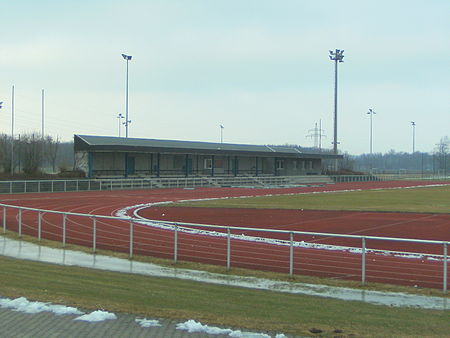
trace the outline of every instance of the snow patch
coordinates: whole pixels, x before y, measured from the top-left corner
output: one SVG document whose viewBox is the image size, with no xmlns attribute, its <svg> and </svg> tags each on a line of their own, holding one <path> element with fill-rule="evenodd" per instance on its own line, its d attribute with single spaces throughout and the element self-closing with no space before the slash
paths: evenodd
<svg viewBox="0 0 450 338">
<path fill-rule="evenodd" d="M 137 322 L 140 326 L 144 328 L 155 327 L 160 327 L 161 325 L 158 320 L 155 320 L 143 318 L 138 318 L 134 321 Z"/>
<path fill-rule="evenodd" d="M 113 313 L 108 312 L 106 311 L 98 310 L 92 312 L 88 314 L 85 314 L 74 319 L 75 320 L 91 322 L 100 322 L 100 321 L 116 319 L 118 317 Z"/>
<path fill-rule="evenodd" d="M 85 313 L 75 308 L 62 305 L 54 305 L 50 303 L 28 301 L 25 297 L 20 297 L 15 299 L 4 298 L 0 298 L 0 307 L 3 308 L 11 309 L 15 311 L 22 312 L 30 314 L 34 314 L 42 312 L 51 312 L 57 315 L 61 315 L 72 314 L 79 315 Z"/>
<path fill-rule="evenodd" d="M 263 333 L 243 332 L 239 330 L 225 329 L 217 327 L 210 326 L 202 324 L 191 319 L 187 321 L 176 325 L 176 329 L 181 330 L 185 330 L 190 333 L 203 332 L 207 334 L 216 335 L 227 335 L 231 337 L 238 338 L 271 338 L 271 336 Z M 282 338 L 287 337 L 283 334 L 277 334 L 276 338 Z"/>
</svg>

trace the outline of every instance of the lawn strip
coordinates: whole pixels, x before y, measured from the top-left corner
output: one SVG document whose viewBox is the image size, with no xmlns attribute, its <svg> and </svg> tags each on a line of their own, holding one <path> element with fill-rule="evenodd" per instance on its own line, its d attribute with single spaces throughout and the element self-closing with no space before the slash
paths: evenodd
<svg viewBox="0 0 450 338">
<path fill-rule="evenodd" d="M 180 202 L 172 205 L 195 207 L 251 208 L 272 209 L 294 209 L 317 210 L 333 210 L 366 211 L 409 212 L 434 213 L 450 213 L 450 186 L 432 187 L 404 189 L 390 189 L 357 191 L 301 194 L 267 196 L 263 196 L 244 198 L 235 198 L 217 199 L 208 201 L 190 202 Z"/>
<path fill-rule="evenodd" d="M 114 312 L 133 313 L 140 316 L 198 320 L 204 323 L 256 330 L 267 330 L 302 335 L 309 334 L 308 330 L 313 327 L 319 328 L 331 335 L 333 330 L 340 329 L 347 335 L 388 337 L 404 335 L 419 336 L 439 335 L 443 336 L 449 332 L 448 311 L 396 308 L 316 297 L 217 285 L 168 278 L 148 277 L 122 273 L 108 272 L 76 267 L 68 267 L 0 257 L 0 295 L 4 297 L 15 297 L 24 296 L 31 300 L 47 301 L 78 307 L 82 309 L 103 309 Z"/>
</svg>

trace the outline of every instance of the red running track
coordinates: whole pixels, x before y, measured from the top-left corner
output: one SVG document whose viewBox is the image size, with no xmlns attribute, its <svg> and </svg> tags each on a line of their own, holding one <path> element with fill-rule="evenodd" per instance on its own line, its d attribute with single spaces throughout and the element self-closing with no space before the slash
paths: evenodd
<svg viewBox="0 0 450 338">
<path fill-rule="evenodd" d="M 449 215 L 382 213 L 367 213 L 272 210 L 205 210 L 192 212 L 189 208 L 167 208 L 155 207 L 141 212 L 147 217 L 158 219 L 163 213 L 172 220 L 277 229 L 403 237 L 449 240 Z M 401 187 L 440 183 L 436 182 L 402 182 L 364 182 L 346 183 L 316 187 L 304 187 L 284 189 L 201 188 L 193 190 L 174 189 L 158 190 L 116 191 L 38 194 L 2 195 L 1 203 L 44 209 L 100 215 L 114 215 L 120 209 L 137 204 L 188 199 L 277 194 Z M 367 253 L 367 281 L 442 288 L 443 261 L 424 259 L 407 259 L 390 255 Z M 356 280 L 360 279 L 361 255 L 345 251 L 334 251 L 296 247 L 294 251 L 294 273 Z M 232 238 L 231 243 L 231 266 L 289 273 L 289 246 L 245 241 Z M 226 238 L 178 232 L 178 259 L 226 265 L 227 249 Z M 133 253 L 173 259 L 174 247 L 173 242 L 174 234 L 172 230 L 158 229 L 139 224 L 133 224 Z M 126 221 L 96 219 L 96 248 L 130 252 L 130 223 Z M 69 216 L 66 220 L 66 243 L 93 246 L 93 222 L 90 218 Z M 62 241 L 63 216 L 45 212 L 42 216 L 42 237 Z M 22 211 L 22 233 L 37 236 L 37 214 L 29 211 Z M 401 246 L 394 247 L 368 241 L 368 247 L 389 250 L 400 250 L 439 253 L 440 248 Z M 18 214 L 8 209 L 7 222 L 9 229 L 18 231 Z M 301 237 L 293 240 L 318 243 L 332 243 L 330 238 L 319 238 Z M 351 239 L 332 244 L 355 246 L 361 245 Z M 423 232 L 424 224 L 428 231 Z"/>
</svg>

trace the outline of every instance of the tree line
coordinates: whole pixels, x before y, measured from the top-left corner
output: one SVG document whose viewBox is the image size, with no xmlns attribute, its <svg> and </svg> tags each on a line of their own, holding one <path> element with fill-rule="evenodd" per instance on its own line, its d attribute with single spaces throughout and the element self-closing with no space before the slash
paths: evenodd
<svg viewBox="0 0 450 338">
<path fill-rule="evenodd" d="M 25 134 L 21 134 L 12 139 L 10 135 L 0 134 L 0 171 L 10 175 L 20 173 L 28 175 L 34 175 L 42 173 L 55 173 L 66 170 L 71 170 L 73 167 L 73 142 L 63 142 L 57 137 L 55 138 L 49 135 L 43 136 L 37 133 L 29 133 Z"/>
</svg>

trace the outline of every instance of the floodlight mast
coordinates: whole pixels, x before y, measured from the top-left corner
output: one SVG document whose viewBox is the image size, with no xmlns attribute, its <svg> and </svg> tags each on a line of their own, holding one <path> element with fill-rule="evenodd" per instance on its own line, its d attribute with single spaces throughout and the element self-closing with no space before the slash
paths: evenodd
<svg viewBox="0 0 450 338">
<path fill-rule="evenodd" d="M 373 115 L 377 113 L 371 109 L 366 113 L 369 115 L 370 115 L 370 155 L 372 155 L 373 151 Z"/>
<path fill-rule="evenodd" d="M 122 54 L 122 56 L 126 61 L 126 111 L 125 124 L 126 138 L 128 138 L 128 126 L 131 121 L 129 120 L 128 107 L 128 72 L 129 74 L 128 67 L 128 63 L 132 58 L 132 56 L 124 54 Z"/>
<path fill-rule="evenodd" d="M 337 136 L 337 100 L 338 78 L 338 62 L 343 62 L 344 55 L 343 54 L 344 50 L 336 49 L 334 50 L 336 51 L 329 50 L 329 56 L 330 60 L 335 61 L 335 71 L 334 94 L 334 133 L 333 148 L 333 152 L 336 156 L 338 154 L 338 150 L 337 147 L 338 143 Z M 337 171 L 337 161 L 336 164 L 336 168 L 335 168 Z"/>
<path fill-rule="evenodd" d="M 415 129 L 416 123 L 413 121 L 411 121 L 412 129 L 412 152 L 414 155 L 415 151 Z"/>
</svg>

